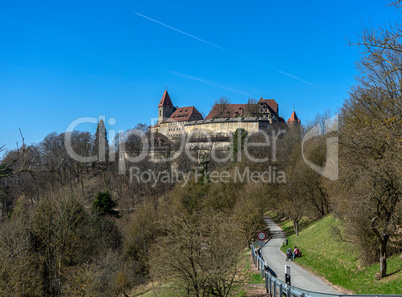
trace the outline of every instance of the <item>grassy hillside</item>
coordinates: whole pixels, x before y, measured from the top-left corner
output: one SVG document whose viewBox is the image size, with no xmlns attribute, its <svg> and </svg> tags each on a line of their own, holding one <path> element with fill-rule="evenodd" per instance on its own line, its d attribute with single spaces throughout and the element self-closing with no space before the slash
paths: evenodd
<svg viewBox="0 0 402 297">
<path fill-rule="evenodd" d="M 319 220 L 306 222 L 302 225 L 302 229 L 298 237 L 293 234 L 291 221 L 280 221 L 278 222 L 286 232 L 288 234 L 289 246 L 282 248 L 284 252 L 289 247 L 293 249 L 295 245 L 302 250 L 303 257 L 296 259 L 296 263 L 307 268 L 317 274 L 329 280 L 332 284 L 340 286 L 357 294 L 402 294 L 402 255 L 396 255 L 387 260 L 389 276 L 381 280 L 375 280 L 375 273 L 379 271 L 379 264 L 377 263 L 367 267 L 361 267 L 359 261 L 357 252 L 351 244 L 340 240 L 331 229 L 338 228 L 342 229 L 341 221 L 335 219 L 332 215 L 328 215 Z"/>
</svg>

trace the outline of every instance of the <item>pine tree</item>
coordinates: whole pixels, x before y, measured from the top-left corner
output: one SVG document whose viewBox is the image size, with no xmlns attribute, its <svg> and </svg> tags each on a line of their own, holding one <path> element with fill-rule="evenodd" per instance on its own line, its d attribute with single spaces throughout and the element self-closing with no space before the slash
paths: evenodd
<svg viewBox="0 0 402 297">
<path fill-rule="evenodd" d="M 96 211 L 99 215 L 109 215 L 117 217 L 119 217 L 119 212 L 113 209 L 119 204 L 114 200 L 113 201 L 111 194 L 107 191 L 105 192 L 98 192 L 93 203 L 93 206 Z"/>
</svg>

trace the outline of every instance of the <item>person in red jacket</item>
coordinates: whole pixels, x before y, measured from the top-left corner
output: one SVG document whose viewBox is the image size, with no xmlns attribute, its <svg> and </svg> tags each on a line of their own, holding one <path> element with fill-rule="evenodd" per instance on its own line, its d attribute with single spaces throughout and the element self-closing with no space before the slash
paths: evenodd
<svg viewBox="0 0 402 297">
<path fill-rule="evenodd" d="M 294 261 L 295 257 L 300 257 L 301 256 L 301 252 L 295 245 L 295 248 L 293 252 L 293 259 Z"/>
</svg>

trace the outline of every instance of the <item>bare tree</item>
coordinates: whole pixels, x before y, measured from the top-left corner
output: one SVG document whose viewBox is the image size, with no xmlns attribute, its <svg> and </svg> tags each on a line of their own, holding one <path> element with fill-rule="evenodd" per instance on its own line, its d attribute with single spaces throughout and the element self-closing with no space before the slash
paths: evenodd
<svg viewBox="0 0 402 297">
<path fill-rule="evenodd" d="M 153 266 L 152 274 L 159 279 L 167 279 L 174 280 L 175 288 L 182 294 L 189 296 L 229 296 L 236 282 L 236 277 L 238 273 L 238 256 L 243 247 L 235 221 L 231 220 L 219 213 L 208 210 L 202 213 L 189 215 L 180 211 L 166 217 L 163 221 L 163 233 L 167 235 L 159 238 L 153 253 Z"/>
<path fill-rule="evenodd" d="M 35 146 L 27 146 L 24 141 L 24 138 L 20 129 L 20 133 L 22 141 L 22 145 L 14 151 L 10 151 L 1 161 L 0 168 L 0 178 L 9 176 L 21 173 L 49 172 L 51 170 L 44 166 L 40 166 L 41 164 L 39 161 L 40 156 L 39 152 L 35 152 L 31 149 Z M 0 152 L 5 151 L 5 147 L 4 145 L 0 147 Z"/>
<path fill-rule="evenodd" d="M 12 216 L 12 219 L 8 220 L 0 225 L 0 296 L 43 296 L 41 285 L 41 277 L 38 262 L 35 256 L 31 253 L 30 244 L 29 219 L 28 210 L 24 205 L 20 205 L 20 211 L 15 211 Z"/>
<path fill-rule="evenodd" d="M 250 246 L 253 239 L 256 240 L 256 234 L 260 231 L 266 229 L 266 224 L 265 224 L 263 215 L 266 207 L 266 199 L 263 199 L 267 196 L 262 185 L 260 184 L 248 184 L 238 195 L 240 196 L 235 205 L 233 211 L 233 218 L 237 223 L 244 241 Z"/>
<path fill-rule="evenodd" d="M 294 232 L 298 237 L 300 228 L 300 223 L 303 217 L 309 215 L 310 206 L 307 202 L 304 191 L 300 185 L 300 178 L 302 178 L 302 174 L 297 168 L 289 168 L 287 172 L 287 183 L 280 191 L 281 199 L 279 207 L 281 213 L 282 213 L 293 222 Z"/>
<path fill-rule="evenodd" d="M 244 116 L 247 117 L 255 117 L 259 116 L 259 109 L 257 100 L 253 98 L 249 99 L 248 100 Z"/>
<path fill-rule="evenodd" d="M 227 117 L 227 113 L 229 110 L 230 100 L 228 97 L 224 96 L 216 100 L 212 106 L 212 109 L 215 110 L 215 117 L 222 118 Z"/>
<path fill-rule="evenodd" d="M 143 133 L 147 133 L 149 130 L 149 125 L 148 125 L 144 123 L 138 123 L 134 128 L 134 129 L 142 132 Z"/>
<path fill-rule="evenodd" d="M 358 66 L 362 74 L 358 79 L 359 84 L 352 89 L 349 99 L 344 104 L 340 115 L 341 131 L 340 139 L 341 147 L 341 193 L 338 198 L 343 201 L 344 213 L 351 222 L 365 221 L 367 230 L 359 230 L 377 238 L 380 262 L 380 273 L 383 278 L 387 275 L 387 248 L 389 241 L 394 235 L 402 223 L 401 204 L 402 183 L 401 179 L 402 161 L 400 152 L 402 128 L 402 106 L 401 102 L 402 90 L 401 84 L 402 78 L 402 46 L 400 42 L 402 35 L 401 26 L 398 22 L 394 27 L 374 29 L 364 28 L 358 43 L 363 49 L 363 57 Z M 400 1 L 395 1 L 394 5 L 399 5 Z"/>
</svg>

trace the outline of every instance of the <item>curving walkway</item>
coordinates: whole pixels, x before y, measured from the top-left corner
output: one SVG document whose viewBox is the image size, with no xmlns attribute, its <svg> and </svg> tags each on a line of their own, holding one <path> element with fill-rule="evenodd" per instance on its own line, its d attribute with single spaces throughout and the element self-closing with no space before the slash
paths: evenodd
<svg viewBox="0 0 402 297">
<path fill-rule="evenodd" d="M 290 266 L 291 281 L 291 285 L 309 291 L 333 294 L 340 294 L 340 293 L 321 279 L 300 267 L 294 262 L 290 261 L 286 261 L 286 256 L 280 249 L 282 243 L 285 238 L 285 235 L 281 228 L 269 217 L 265 217 L 265 221 L 269 228 L 272 237 L 261 250 L 263 258 L 267 262 L 272 274 L 277 276 L 280 280 L 285 281 L 285 265 Z"/>
</svg>

